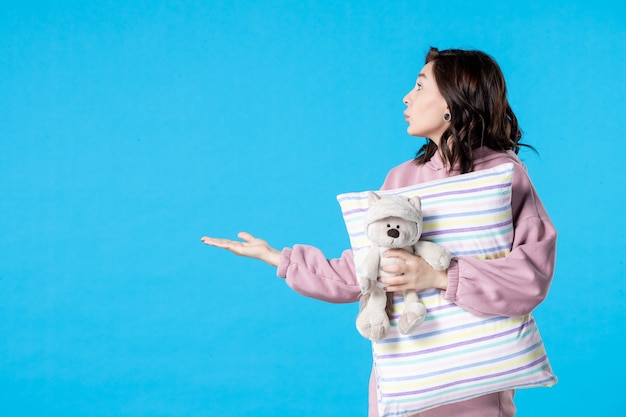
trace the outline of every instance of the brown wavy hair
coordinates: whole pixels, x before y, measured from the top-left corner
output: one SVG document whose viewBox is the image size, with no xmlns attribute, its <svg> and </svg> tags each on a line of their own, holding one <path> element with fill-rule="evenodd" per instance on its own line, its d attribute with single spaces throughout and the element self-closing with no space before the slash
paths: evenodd
<svg viewBox="0 0 626 417">
<path fill-rule="evenodd" d="M 506 84 L 500 67 L 492 57 L 480 51 L 455 49 L 441 50 L 431 47 L 426 56 L 425 63 L 432 62 L 434 78 L 440 92 L 446 101 L 451 115 L 450 125 L 441 137 L 440 146 L 443 160 L 448 164 L 450 171 L 458 163 L 462 173 L 472 172 L 473 168 L 473 151 L 482 146 L 501 151 L 512 150 L 517 154 L 522 146 L 535 149 L 528 145 L 520 143 L 522 135 L 517 119 L 508 102 Z M 429 139 L 416 154 L 415 163 L 422 164 L 428 162 L 438 150 L 437 145 Z"/>
</svg>

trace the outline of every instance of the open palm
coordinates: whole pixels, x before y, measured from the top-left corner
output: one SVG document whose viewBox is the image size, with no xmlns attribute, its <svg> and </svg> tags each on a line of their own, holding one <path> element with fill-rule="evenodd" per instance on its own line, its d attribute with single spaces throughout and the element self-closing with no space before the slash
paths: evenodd
<svg viewBox="0 0 626 417">
<path fill-rule="evenodd" d="M 237 255 L 258 259 L 262 260 L 277 267 L 280 254 L 280 252 L 273 248 L 263 239 L 257 238 L 246 232 L 239 232 L 238 237 L 244 241 L 237 241 L 226 239 L 207 237 L 206 236 L 201 238 L 202 242 L 208 245 L 226 249 Z"/>
</svg>

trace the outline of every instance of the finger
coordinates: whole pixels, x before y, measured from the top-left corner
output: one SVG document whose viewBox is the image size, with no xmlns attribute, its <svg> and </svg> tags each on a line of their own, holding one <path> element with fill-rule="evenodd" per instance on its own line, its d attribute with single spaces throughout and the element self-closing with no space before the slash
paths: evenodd
<svg viewBox="0 0 626 417">
<path fill-rule="evenodd" d="M 217 239 L 205 236 L 201 238 L 201 240 L 202 242 L 208 245 L 212 245 L 215 240 Z"/>
<path fill-rule="evenodd" d="M 253 240 L 255 240 L 255 237 L 249 233 L 247 232 L 239 232 L 237 236 L 241 239 L 247 241 L 245 242 L 250 242 Z"/>
<path fill-rule="evenodd" d="M 225 248 L 230 249 L 233 245 L 235 242 L 225 239 L 221 239 L 208 237 L 204 237 L 201 239 L 205 244 L 222 248 Z"/>
<path fill-rule="evenodd" d="M 398 263 L 394 264 L 390 264 L 382 266 L 382 271 L 390 273 L 399 274 L 404 273 L 405 263 Z"/>
<path fill-rule="evenodd" d="M 389 258 L 397 258 L 405 260 L 409 259 L 411 254 L 407 251 L 402 249 L 390 249 L 385 252 L 384 257 Z"/>
<path fill-rule="evenodd" d="M 379 279 L 384 285 L 389 286 L 396 286 L 405 284 L 406 282 L 402 275 L 397 275 L 399 276 L 390 276 L 382 277 Z"/>
<path fill-rule="evenodd" d="M 409 288 L 404 285 L 397 285 L 395 286 L 387 286 L 383 289 L 387 292 L 396 292 L 403 291 Z"/>
</svg>

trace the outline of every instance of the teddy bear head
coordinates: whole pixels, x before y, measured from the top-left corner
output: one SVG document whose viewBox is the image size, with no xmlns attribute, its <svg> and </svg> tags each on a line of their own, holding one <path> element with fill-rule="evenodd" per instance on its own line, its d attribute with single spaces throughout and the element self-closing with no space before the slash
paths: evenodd
<svg viewBox="0 0 626 417">
<path fill-rule="evenodd" d="M 369 207 L 365 217 L 365 228 L 368 239 L 380 246 L 390 248 L 402 248 L 411 246 L 417 243 L 421 236 L 422 230 L 422 221 L 421 202 L 418 196 L 410 198 L 404 196 L 394 195 L 378 196 L 375 192 L 370 192 L 368 196 Z"/>
</svg>

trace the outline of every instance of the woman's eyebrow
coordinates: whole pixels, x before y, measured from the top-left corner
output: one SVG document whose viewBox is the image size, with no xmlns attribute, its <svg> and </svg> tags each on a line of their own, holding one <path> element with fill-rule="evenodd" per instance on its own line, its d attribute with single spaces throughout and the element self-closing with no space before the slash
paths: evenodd
<svg viewBox="0 0 626 417">
<path fill-rule="evenodd" d="M 422 77 L 427 79 L 426 75 L 423 73 L 419 73 L 418 76 L 418 80 L 421 76 Z"/>
</svg>

